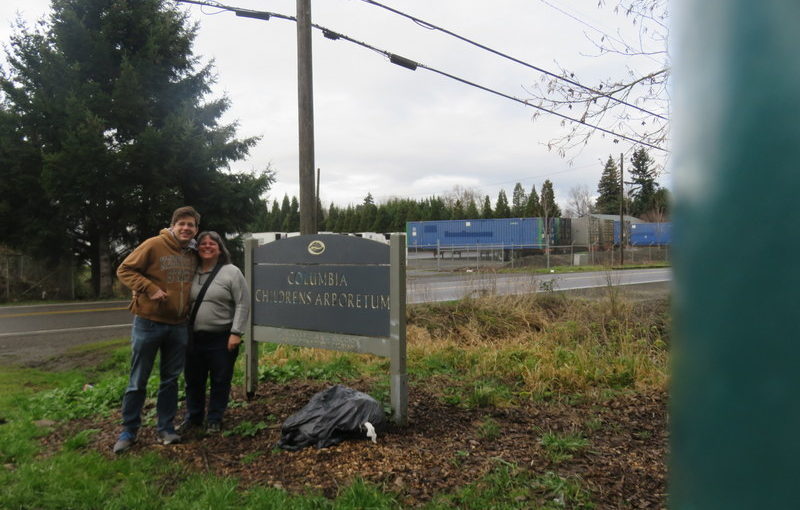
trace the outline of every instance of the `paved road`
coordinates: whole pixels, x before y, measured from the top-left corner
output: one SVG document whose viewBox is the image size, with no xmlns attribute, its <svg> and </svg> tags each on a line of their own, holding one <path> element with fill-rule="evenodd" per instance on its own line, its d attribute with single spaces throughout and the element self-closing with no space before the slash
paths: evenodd
<svg viewBox="0 0 800 510">
<path fill-rule="evenodd" d="M 69 348 L 78 345 L 129 336 L 132 316 L 127 308 L 128 301 L 103 301 L 42 305 L 16 306 L 0 307 L 0 364 L 22 360 L 42 360 L 65 351 Z"/>
<path fill-rule="evenodd" d="M 131 315 L 127 309 L 127 301 L 104 301 L 49 305 L 11 306 L 0 307 L 0 364 L 47 359 L 77 345 L 119 338 L 128 338 L 130 331 Z M 408 278 L 407 299 L 409 303 L 435 302 L 451 300 L 488 293 L 504 295 L 529 293 L 550 290 L 568 290 L 604 287 L 611 285 L 637 285 L 650 283 L 669 282 L 671 278 L 671 269 L 648 269 L 605 272 L 533 275 L 512 274 L 492 275 L 473 273 L 419 275 L 415 273 Z"/>
</svg>

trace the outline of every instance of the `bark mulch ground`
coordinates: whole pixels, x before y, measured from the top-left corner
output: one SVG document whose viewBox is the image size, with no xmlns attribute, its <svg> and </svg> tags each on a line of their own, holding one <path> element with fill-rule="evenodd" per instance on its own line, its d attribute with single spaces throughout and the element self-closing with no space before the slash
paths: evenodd
<svg viewBox="0 0 800 510">
<path fill-rule="evenodd" d="M 240 427 L 243 433 L 206 435 L 201 432 L 187 436 L 181 445 L 161 446 L 149 426 L 141 431 L 139 441 L 132 449 L 132 454 L 156 450 L 196 471 L 238 478 L 241 486 L 274 486 L 295 493 L 315 491 L 334 498 L 339 489 L 360 477 L 398 495 L 398 499 L 406 507 L 420 506 L 438 494 L 449 493 L 479 480 L 500 464 L 509 463 L 536 476 L 552 471 L 563 477 L 578 477 L 597 508 L 666 508 L 667 395 L 663 392 L 621 393 L 602 403 L 524 402 L 509 408 L 466 409 L 445 403 L 422 387 L 412 387 L 409 392 L 409 425 L 403 429 L 392 425 L 378 437 L 377 445 L 368 440 L 350 440 L 326 449 L 307 448 L 294 453 L 277 449 L 281 422 L 304 406 L 313 394 L 329 386 L 323 382 L 309 381 L 286 384 L 262 383 L 254 400 L 245 404 L 238 394 L 226 416 L 226 431 Z M 90 447 L 112 457 L 111 447 L 119 431 L 117 415 L 106 418 L 71 422 L 44 439 L 55 444 L 86 428 L 99 429 Z M 581 433 L 589 444 L 570 459 L 554 460 L 541 443 L 543 433 L 564 434 Z M 359 381 L 344 383 L 364 392 Z M 497 425 L 493 434 L 487 424 Z"/>
</svg>

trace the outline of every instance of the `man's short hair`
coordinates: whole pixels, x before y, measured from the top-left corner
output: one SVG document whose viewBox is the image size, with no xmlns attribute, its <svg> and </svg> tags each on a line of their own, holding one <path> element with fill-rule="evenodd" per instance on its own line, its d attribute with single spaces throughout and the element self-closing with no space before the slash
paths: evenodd
<svg viewBox="0 0 800 510">
<path fill-rule="evenodd" d="M 195 219 L 195 226 L 199 226 L 200 222 L 200 214 L 191 206 L 184 206 L 175 210 L 173 213 L 170 226 L 174 226 L 179 219 L 189 216 Z"/>
</svg>

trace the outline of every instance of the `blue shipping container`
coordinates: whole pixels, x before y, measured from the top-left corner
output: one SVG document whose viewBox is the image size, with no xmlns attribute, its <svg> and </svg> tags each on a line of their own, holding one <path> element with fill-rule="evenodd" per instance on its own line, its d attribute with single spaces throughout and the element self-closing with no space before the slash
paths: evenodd
<svg viewBox="0 0 800 510">
<path fill-rule="evenodd" d="M 672 241 L 672 226 L 671 222 L 666 222 L 662 223 L 631 223 L 626 235 L 629 237 L 628 244 L 635 246 L 671 245 Z M 619 221 L 614 222 L 614 241 L 617 245 L 619 241 Z"/>
<path fill-rule="evenodd" d="M 671 244 L 672 240 L 672 225 L 670 221 L 666 223 L 648 223 L 632 224 L 630 228 L 630 244 L 636 246 L 665 245 Z"/>
<path fill-rule="evenodd" d="M 539 248 L 543 247 L 545 243 L 544 234 L 544 220 L 540 218 L 503 218 L 496 219 L 448 220 L 407 222 L 407 243 L 408 247 L 431 249 L 438 247 L 467 247 L 476 245 Z"/>
</svg>

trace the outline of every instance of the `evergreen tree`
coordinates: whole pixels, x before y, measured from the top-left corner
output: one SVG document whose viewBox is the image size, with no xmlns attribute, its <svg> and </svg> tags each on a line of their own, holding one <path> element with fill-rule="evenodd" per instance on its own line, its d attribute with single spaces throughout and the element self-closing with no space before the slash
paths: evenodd
<svg viewBox="0 0 800 510">
<path fill-rule="evenodd" d="M 269 204 L 265 202 L 264 211 L 251 226 L 250 231 L 255 232 L 263 232 L 270 231 L 270 228 L 272 220 L 272 211 L 266 206 Z M 273 200 L 273 209 L 277 209 L 277 203 Z"/>
<path fill-rule="evenodd" d="M 40 179 L 40 172 L 35 171 L 41 164 L 41 155 L 34 145 L 25 141 L 20 135 L 16 115 L 0 106 L 0 243 L 19 249 L 40 257 L 44 257 L 50 262 L 57 262 L 61 253 L 69 253 L 72 248 L 69 238 L 63 234 L 68 231 L 69 226 L 65 219 L 59 216 L 57 205 L 50 202 Z"/>
<path fill-rule="evenodd" d="M 655 181 L 656 177 L 656 171 L 652 166 L 654 162 L 645 149 L 641 147 L 635 150 L 631 158 L 632 167 L 629 173 L 634 186 L 632 194 L 631 214 L 638 217 L 643 215 L 653 209 L 654 205 L 654 200 L 658 185 Z"/>
<path fill-rule="evenodd" d="M 545 216 L 542 210 L 539 196 L 536 190 L 535 185 L 533 185 L 526 204 L 524 216 L 534 218 L 541 217 Z"/>
<path fill-rule="evenodd" d="M 610 155 L 604 167 L 597 189 L 598 195 L 595 205 L 597 213 L 602 214 L 619 214 L 620 200 L 621 192 L 618 168 L 613 158 Z"/>
<path fill-rule="evenodd" d="M 328 230 L 324 227 L 326 227 L 326 214 L 319 197 L 316 197 L 315 203 L 316 203 L 315 217 L 316 229 L 318 231 L 323 231 Z"/>
<path fill-rule="evenodd" d="M 368 231 L 383 233 L 389 232 L 389 227 L 391 220 L 388 211 L 387 207 L 382 205 L 377 207 L 375 218 L 372 224 L 369 228 Z"/>
<path fill-rule="evenodd" d="M 430 209 L 430 204 L 429 199 L 425 199 L 415 202 L 417 206 L 417 215 L 415 219 L 408 218 L 412 221 L 424 221 L 431 220 Z"/>
<path fill-rule="evenodd" d="M 540 201 L 544 217 L 550 218 L 561 217 L 561 211 L 555 200 L 553 186 L 552 182 L 549 179 L 544 181 L 541 194 Z"/>
<path fill-rule="evenodd" d="M 405 222 L 412 221 L 418 221 L 424 218 L 420 202 L 416 201 L 408 201 L 408 209 L 406 213 L 405 220 L 403 224 L 403 229 L 405 229 Z"/>
<path fill-rule="evenodd" d="M 511 217 L 511 209 L 510 209 L 505 191 L 501 189 L 498 194 L 498 197 L 496 202 L 494 214 L 495 218 L 507 218 Z"/>
<path fill-rule="evenodd" d="M 343 210 L 340 209 L 337 220 L 336 225 L 333 231 L 339 233 L 347 233 L 347 223 L 348 219 L 347 216 L 350 205 Z"/>
<path fill-rule="evenodd" d="M 288 218 L 288 227 L 286 232 L 295 232 L 299 231 L 300 223 L 299 202 L 297 197 L 293 195 L 290 205 L 290 212 Z"/>
<path fill-rule="evenodd" d="M 524 189 L 521 184 L 522 183 L 517 182 L 512 193 L 512 198 L 511 217 L 515 217 L 519 218 L 524 217 L 528 199 Z"/>
<path fill-rule="evenodd" d="M 454 203 L 452 208 L 451 213 L 450 219 L 457 220 L 465 219 L 466 218 L 464 209 L 460 199 L 457 199 Z"/>
<path fill-rule="evenodd" d="M 480 218 L 480 214 L 478 210 L 477 205 L 474 198 L 470 198 L 470 199 L 465 210 L 465 219 L 476 219 Z"/>
<path fill-rule="evenodd" d="M 406 230 L 406 226 L 405 224 L 410 213 L 413 209 L 416 202 L 413 202 L 407 199 L 399 199 L 393 198 L 386 203 L 384 208 L 385 208 L 388 221 L 382 232 L 402 232 Z"/>
<path fill-rule="evenodd" d="M 355 207 L 348 205 L 345 215 L 345 227 L 342 233 L 354 233 L 356 232 L 360 222 L 360 217 L 359 210 Z"/>
<path fill-rule="evenodd" d="M 280 214 L 280 222 L 277 227 L 275 231 L 291 232 L 291 203 L 287 193 L 285 194 L 281 203 Z"/>
<path fill-rule="evenodd" d="M 406 232 L 406 223 L 409 221 L 415 221 L 421 218 L 419 211 L 419 203 L 414 200 L 405 199 L 396 202 L 395 211 L 392 216 L 391 231 L 400 232 Z"/>
<path fill-rule="evenodd" d="M 0 216 L 0 233 L 7 244 L 19 239 L 43 238 L 51 241 L 51 250 L 67 248 L 91 263 L 93 289 L 98 296 L 111 294 L 116 245 L 132 245 L 168 226 L 171 213 L 177 206 L 193 204 L 203 215 L 202 227 L 229 233 L 245 231 L 265 209 L 260 197 L 274 180 L 270 169 L 248 174 L 227 173 L 228 163 L 245 158 L 258 138 L 236 139 L 236 124 L 222 125 L 218 122 L 230 105 L 226 98 L 210 100 L 206 97 L 214 78 L 210 64 L 198 68 L 199 60 L 191 53 L 197 27 L 171 2 L 160 0 L 54 0 L 51 18 L 33 30 L 18 26 L 7 51 L 7 67 L 0 76 L 3 104 L 0 131 L 6 150 L 0 150 Z M 28 197 L 29 205 L 16 209 L 19 197 Z M 16 127 L 11 134 L 2 125 L 10 121 Z"/>
<path fill-rule="evenodd" d="M 439 197 L 433 196 L 429 201 L 429 220 L 442 220 L 449 219 L 449 214 L 446 208 L 444 201 Z"/>
<path fill-rule="evenodd" d="M 331 202 L 330 207 L 329 205 L 327 216 L 325 222 L 325 227 L 324 231 L 336 232 L 336 226 L 338 222 L 339 216 L 339 209 Z"/>
<path fill-rule="evenodd" d="M 272 204 L 264 230 L 265 231 L 274 232 L 279 230 L 280 224 L 280 209 L 277 200 L 273 199 Z"/>
<path fill-rule="evenodd" d="M 282 222 L 279 231 L 286 232 L 293 232 L 293 226 L 291 206 L 290 204 L 289 209 L 285 215 L 282 215 Z"/>
<path fill-rule="evenodd" d="M 357 232 L 365 232 L 370 230 L 375 221 L 377 214 L 377 208 L 374 203 L 374 200 L 370 192 L 364 199 L 362 206 L 360 208 L 360 216 L 357 228 Z"/>
<path fill-rule="evenodd" d="M 481 210 L 481 219 L 490 219 L 494 217 L 494 213 L 491 206 L 491 202 L 490 198 L 487 194 L 484 198 L 483 204 Z"/>
</svg>

